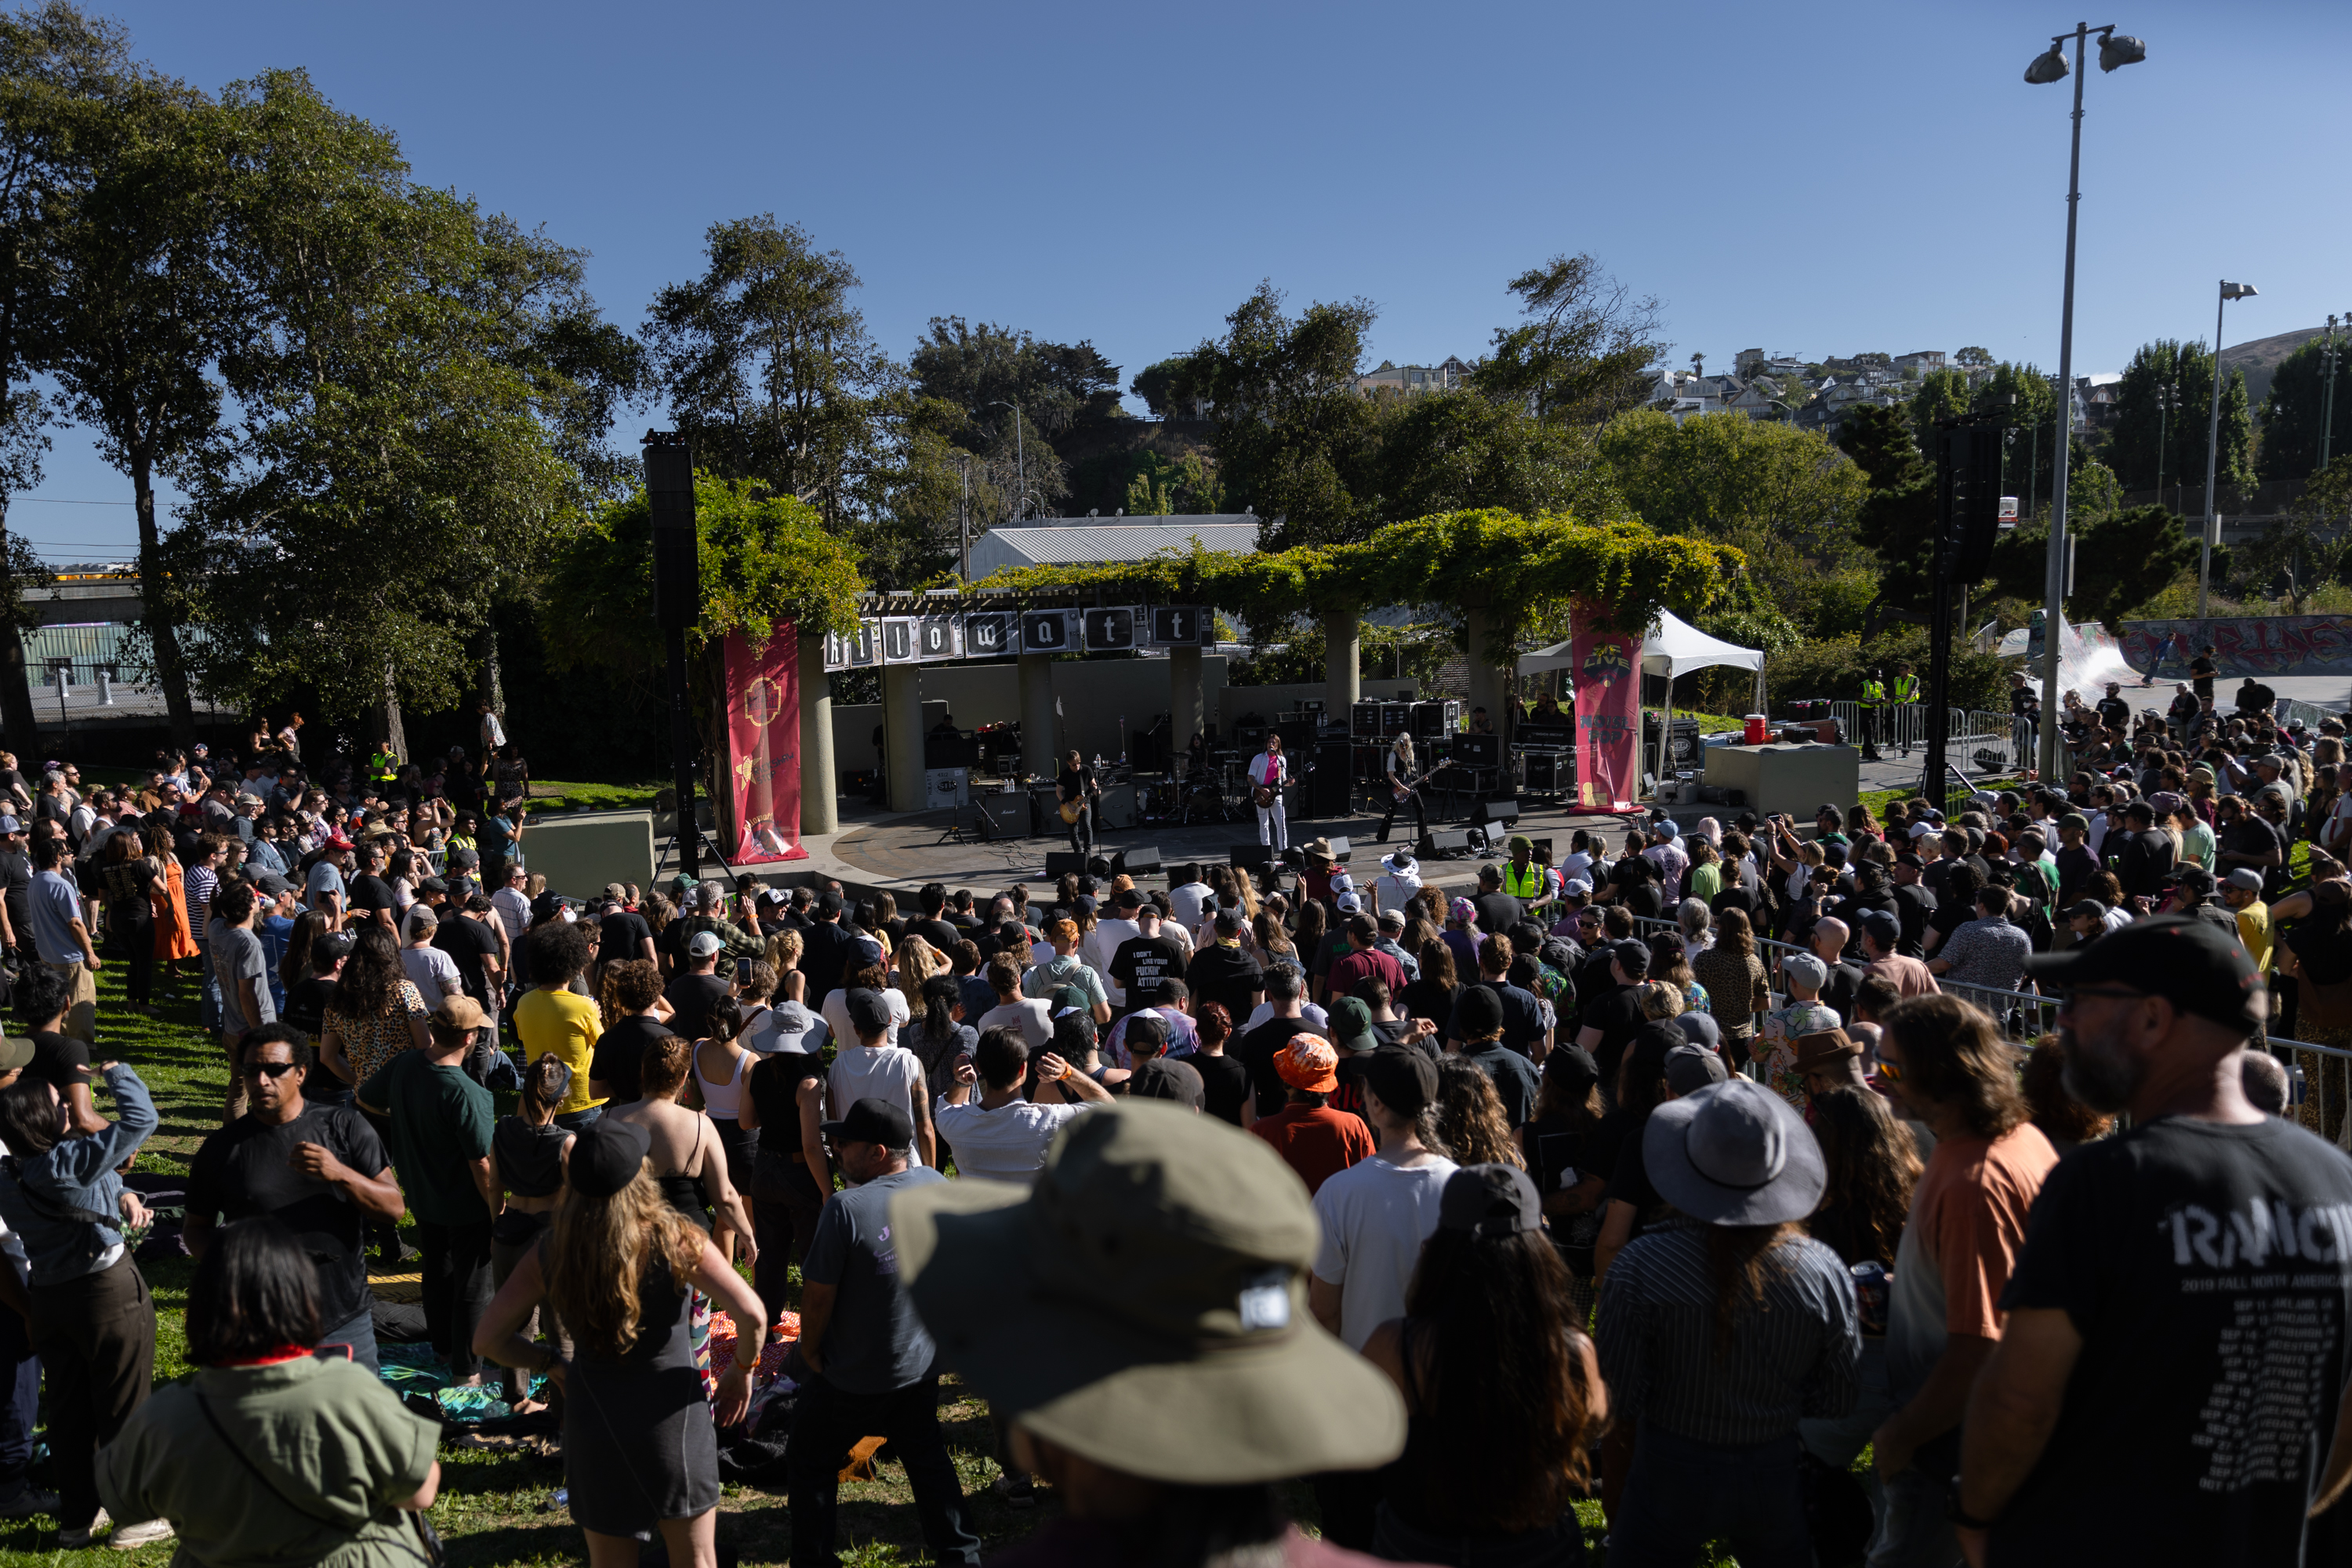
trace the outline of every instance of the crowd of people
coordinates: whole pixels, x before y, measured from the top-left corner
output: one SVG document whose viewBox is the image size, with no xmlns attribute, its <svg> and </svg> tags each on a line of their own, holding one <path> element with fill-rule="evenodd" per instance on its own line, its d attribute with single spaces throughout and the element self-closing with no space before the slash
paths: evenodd
<svg viewBox="0 0 2352 1568">
<path fill-rule="evenodd" d="M 1054 1496 L 1061 1515 L 992 1562 L 1558 1564 L 1584 1559 L 1579 1501 L 1599 1500 L 1612 1563 L 1683 1567 L 1714 1540 L 1748 1564 L 2079 1562 L 2091 1556 L 2288 1563 L 2337 1542 L 2352 1288 L 2352 1158 L 2296 1125 L 2291 1066 L 2326 1093 L 2322 1057 L 2283 1065 L 2271 997 L 2293 997 L 2305 1041 L 2352 1040 L 2352 884 L 2328 843 L 2340 737 L 2262 734 L 2234 743 L 2285 748 L 2187 768 L 2149 740 L 2145 764 L 1937 809 L 1928 803 L 1573 833 L 1564 855 L 1525 836 L 1454 892 L 1400 848 L 1365 866 L 1314 840 L 1282 877 L 1181 864 L 1156 889 L 1122 876 L 892 894 L 681 879 L 569 898 L 528 868 L 517 796 L 457 759 L 428 775 L 383 754 L 305 774 L 281 733 L 239 767 L 170 757 L 143 787 L 83 789 L 70 768 L 1 769 L 0 874 L 22 1035 L 1 1051 L 0 1516 L 54 1518 L 61 1547 L 179 1539 L 196 1563 L 426 1556 L 438 1436 L 383 1384 L 368 1263 L 416 1263 L 427 1341 L 452 1384 L 499 1383 L 516 1413 L 548 1412 L 592 1563 L 624 1563 L 658 1535 L 674 1563 L 716 1563 L 720 1436 L 748 1418 L 763 1342 L 796 1305 L 786 1479 L 795 1564 L 835 1563 L 838 1473 L 861 1438 L 887 1438 L 937 1561 L 979 1563 L 982 1541 L 939 1417 L 945 1373 L 989 1402 L 1005 1505 Z M 186 1179 L 189 1380 L 154 1388 L 155 1308 L 131 1245 L 151 1218 L 120 1173 L 159 1125 L 148 1087 L 103 1047 L 95 978 L 120 963 L 131 1009 L 187 986 L 221 1055 L 222 1110 Z M 2008 1010 L 2036 993 L 2056 1005 L 2054 1033 L 2021 1042 Z M 1293 1529 L 1278 1482 L 1311 1481 L 1320 1539 Z M 711 1364 L 718 1313 L 734 1324 L 731 1362 Z M 46 1388 L 47 1484 L 29 1473 Z M 2313 842 L 2307 887 L 2289 883 L 2296 840 Z"/>
</svg>

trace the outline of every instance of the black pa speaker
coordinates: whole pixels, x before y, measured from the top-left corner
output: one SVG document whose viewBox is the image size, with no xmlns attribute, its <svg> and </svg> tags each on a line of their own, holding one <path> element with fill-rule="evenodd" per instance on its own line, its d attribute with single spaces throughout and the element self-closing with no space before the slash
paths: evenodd
<svg viewBox="0 0 2352 1568">
<path fill-rule="evenodd" d="M 1466 830 L 1440 829 L 1423 836 L 1416 848 L 1417 858 L 1425 859 L 1469 854 L 1471 836 Z"/>
<path fill-rule="evenodd" d="M 1047 877 L 1057 878 L 1065 874 L 1087 874 L 1087 858 L 1075 851 L 1049 851 L 1046 856 L 1045 871 Z"/>
<path fill-rule="evenodd" d="M 1462 733 L 1455 736 L 1453 742 L 1453 760 L 1460 765 L 1471 767 L 1495 767 L 1499 765 L 1501 739 L 1499 735 Z"/>
<path fill-rule="evenodd" d="M 1518 801 L 1516 796 L 1486 800 L 1475 802 L 1475 820 L 1482 824 L 1500 823 L 1507 825 L 1515 823 L 1521 814 Z"/>
<path fill-rule="evenodd" d="M 1157 874 L 1161 870 L 1161 857 L 1156 847 L 1145 847 L 1117 852 L 1112 858 L 1112 874 L 1136 877 Z"/>
<path fill-rule="evenodd" d="M 691 452 L 681 437 L 663 433 L 658 442 L 650 442 L 642 449 L 652 532 L 655 610 L 657 626 L 665 630 L 690 628 L 698 622 L 699 611 L 698 551 Z"/>
<path fill-rule="evenodd" d="M 1269 846 L 1255 843 L 1233 845 L 1229 850 L 1229 864 L 1235 868 L 1250 870 L 1255 876 L 1265 876 L 1273 863 L 1274 852 Z"/>
<path fill-rule="evenodd" d="M 1307 817 L 1314 818 L 1343 817 L 1349 815 L 1353 767 L 1353 747 L 1350 742 L 1338 741 L 1320 743 L 1316 752 L 1316 765 L 1307 776 Z"/>
<path fill-rule="evenodd" d="M 1944 426 L 1939 428 L 1938 494 L 1942 547 L 1955 584 L 1974 584 L 1988 574 L 2000 528 L 1999 513 L 2004 426 L 1989 422 Z"/>
</svg>

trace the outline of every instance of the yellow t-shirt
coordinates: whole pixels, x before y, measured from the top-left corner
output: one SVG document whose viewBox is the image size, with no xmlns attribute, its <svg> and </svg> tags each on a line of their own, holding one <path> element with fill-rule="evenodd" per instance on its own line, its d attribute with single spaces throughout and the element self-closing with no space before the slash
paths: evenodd
<svg viewBox="0 0 2352 1568">
<path fill-rule="evenodd" d="M 2273 936 L 2271 914 L 2266 902 L 2258 900 L 2234 911 L 2242 940 L 2253 961 L 2258 973 L 2266 973 L 2270 968 L 2273 945 Z"/>
<path fill-rule="evenodd" d="M 526 1064 L 551 1051 L 572 1069 L 571 1090 L 557 1108 L 557 1114 L 566 1114 L 604 1103 L 603 1099 L 590 1095 L 590 1068 L 596 1042 L 603 1032 L 600 1009 L 594 1002 L 569 991 L 533 987 L 514 1005 L 512 1025 L 521 1042 Z"/>
</svg>

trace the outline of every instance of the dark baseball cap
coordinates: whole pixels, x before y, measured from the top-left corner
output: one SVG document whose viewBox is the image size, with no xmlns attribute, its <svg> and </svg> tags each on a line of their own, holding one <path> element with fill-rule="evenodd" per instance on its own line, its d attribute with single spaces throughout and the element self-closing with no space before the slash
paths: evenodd
<svg viewBox="0 0 2352 1568">
<path fill-rule="evenodd" d="M 1554 1046 L 1545 1058 L 1542 1068 L 1543 1079 L 1573 1099 L 1580 1099 L 1584 1092 L 1599 1082 L 1600 1071 L 1596 1062 L 1589 1051 L 1572 1045 Z"/>
<path fill-rule="evenodd" d="M 1666 1053 L 1664 1075 L 1672 1091 L 1678 1097 L 1694 1093 L 1710 1085 L 1727 1081 L 1728 1073 L 1720 1057 L 1713 1050 L 1696 1045 L 1683 1045 Z"/>
<path fill-rule="evenodd" d="M 820 1122 L 820 1131 L 837 1145 L 848 1142 L 872 1142 L 895 1151 L 910 1147 L 913 1135 L 912 1122 L 907 1112 L 892 1102 L 871 1097 L 856 1100 L 841 1121 Z"/>
<path fill-rule="evenodd" d="M 1416 1116 L 1437 1097 L 1438 1065 L 1427 1053 L 1411 1047 L 1385 1046 L 1374 1051 L 1361 1062 L 1365 1085 L 1392 1111 L 1401 1116 Z M 1474 988 L 1464 995 L 1487 994 Z"/>
<path fill-rule="evenodd" d="M 311 964 L 316 971 L 330 968 L 352 952 L 355 944 L 355 938 L 350 932 L 333 931 L 314 938 L 310 947 Z"/>
<path fill-rule="evenodd" d="M 849 991 L 845 1000 L 845 1006 L 854 1028 L 863 1037 L 886 1033 L 891 1024 L 891 1011 L 885 997 L 872 989 L 859 988 Z"/>
<path fill-rule="evenodd" d="M 2200 865 L 2190 864 L 2179 867 L 2165 879 L 2165 885 L 2185 888 L 2200 897 L 2211 895 L 2217 885 L 2212 874 Z"/>
<path fill-rule="evenodd" d="M 1467 1231 L 1484 1237 L 1501 1237 L 1541 1229 L 1541 1202 L 1531 1180 L 1524 1171 L 1500 1163 L 1463 1166 L 1448 1177 L 1442 1190 L 1438 1224 L 1440 1229 Z"/>
<path fill-rule="evenodd" d="M 1611 944 L 1612 958 L 1630 975 L 1639 978 L 1644 976 L 1651 961 L 1650 950 L 1639 941 L 1625 939 Z"/>
<path fill-rule="evenodd" d="M 567 1162 L 568 1182 L 574 1192 L 589 1197 L 607 1197 L 627 1187 L 642 1169 L 649 1150 L 649 1131 L 640 1124 L 604 1117 L 576 1131 L 574 1143 Z"/>
<path fill-rule="evenodd" d="M 1900 923 L 1895 916 L 1883 910 L 1868 910 L 1860 912 L 1858 919 L 1863 929 L 1885 945 L 1891 946 L 1900 940 Z"/>
<path fill-rule="evenodd" d="M 2265 1011 L 2262 979 L 2242 943 L 2214 923 L 2190 916 L 2170 915 L 2136 921 L 2080 948 L 2025 957 L 2025 974 L 2057 988 L 2114 984 L 2137 993 L 2165 997 L 2179 1012 L 2251 1031 L 2260 1026 Z"/>
<path fill-rule="evenodd" d="M 1504 1013 L 1500 997 L 1492 990 L 1481 985 L 1473 985 L 1463 988 L 1454 1005 L 1451 1035 L 1455 1038 L 1466 1041 L 1483 1040 L 1496 1034 L 1504 1026 Z"/>
</svg>

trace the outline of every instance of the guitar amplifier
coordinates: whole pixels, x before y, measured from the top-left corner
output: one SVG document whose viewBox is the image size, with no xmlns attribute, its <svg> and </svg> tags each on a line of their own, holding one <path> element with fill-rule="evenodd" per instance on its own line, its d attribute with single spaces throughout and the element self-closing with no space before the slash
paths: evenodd
<svg viewBox="0 0 2352 1568">
<path fill-rule="evenodd" d="M 1501 740 L 1498 735 L 1461 733 L 1454 736 L 1453 745 L 1453 761 L 1461 766 L 1490 768 L 1499 766 Z"/>
<path fill-rule="evenodd" d="M 1575 755 L 1572 750 L 1529 750 L 1523 754 L 1525 789 L 1529 795 L 1556 795 L 1568 794 L 1572 789 L 1576 774 Z"/>
<path fill-rule="evenodd" d="M 1343 817 L 1349 816 L 1353 782 L 1351 765 L 1355 748 L 1348 742 L 1324 742 L 1316 752 L 1316 764 L 1305 780 L 1307 809 L 1303 815 L 1311 818 Z"/>
<path fill-rule="evenodd" d="M 1441 739 L 1454 734 L 1459 728 L 1462 717 L 1462 705 L 1458 700 L 1416 701 L 1411 705 L 1411 729 L 1416 739 Z"/>
<path fill-rule="evenodd" d="M 1381 728 L 1385 705 L 1375 701 L 1360 701 L 1353 705 L 1350 711 L 1350 734 L 1358 740 L 1375 740 L 1389 732 Z"/>
<path fill-rule="evenodd" d="M 1413 704 L 1405 702 L 1382 702 L 1378 705 L 1380 728 L 1377 732 L 1381 736 L 1390 737 L 1410 732 Z"/>
</svg>

